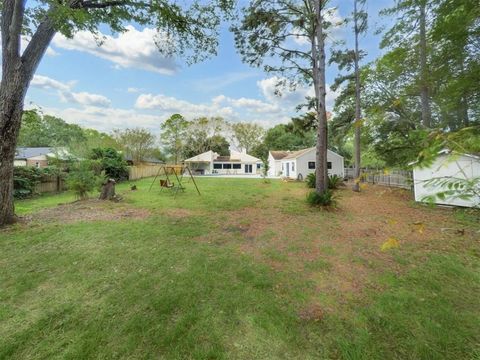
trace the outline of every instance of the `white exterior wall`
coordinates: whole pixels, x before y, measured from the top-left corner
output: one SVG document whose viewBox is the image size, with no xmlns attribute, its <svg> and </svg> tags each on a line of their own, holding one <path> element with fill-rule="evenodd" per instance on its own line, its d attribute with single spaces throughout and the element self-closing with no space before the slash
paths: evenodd
<svg viewBox="0 0 480 360">
<path fill-rule="evenodd" d="M 253 162 L 245 163 L 233 162 L 229 164 L 233 164 L 240 164 L 242 168 L 238 169 L 214 169 L 212 163 L 212 172 L 215 174 L 233 174 L 233 175 L 237 174 L 241 175 L 243 174 L 248 175 L 261 174 L 261 168 L 257 170 L 257 163 L 251 163 Z M 250 173 L 246 173 L 245 170 L 245 165 L 252 165 L 252 172 Z M 220 164 L 224 164 L 224 163 L 228 164 L 230 163 L 228 162 L 219 162 Z M 261 162 L 258 163 L 261 164 Z"/>
<path fill-rule="evenodd" d="M 438 186 L 427 186 L 426 181 L 435 178 L 446 177 L 467 178 L 480 177 L 480 160 L 467 156 L 462 155 L 453 157 L 446 155 L 440 155 L 430 167 L 422 168 L 414 168 L 413 173 L 415 200 L 421 202 L 425 197 L 437 194 L 439 192 L 447 190 Z M 476 204 L 480 203 L 480 198 L 466 200 L 458 199 L 447 199 L 443 200 L 437 199 L 434 201 L 438 204 L 451 205 L 467 207 L 472 207 Z"/>
<path fill-rule="evenodd" d="M 280 176 L 281 170 L 282 172 L 281 165 L 281 160 L 275 160 L 271 154 L 272 153 L 269 153 L 268 160 L 269 165 L 268 176 L 271 177 L 275 177 Z"/>
<path fill-rule="evenodd" d="M 25 166 L 27 165 L 27 161 L 25 160 L 14 160 L 14 166 Z"/>
<path fill-rule="evenodd" d="M 283 159 L 282 164 L 285 170 L 283 174 L 286 177 L 286 164 L 289 163 L 290 173 L 288 177 L 296 179 L 300 173 L 304 180 L 309 173 L 315 173 L 315 169 L 308 169 L 308 162 L 315 162 L 316 154 L 315 148 L 311 150 L 295 159 Z M 343 178 L 344 176 L 344 161 L 343 157 L 329 150 L 328 149 L 327 157 L 327 161 L 332 163 L 332 169 L 327 170 L 329 175 L 337 175 Z M 292 162 L 294 165 L 294 170 L 292 170 Z"/>
</svg>

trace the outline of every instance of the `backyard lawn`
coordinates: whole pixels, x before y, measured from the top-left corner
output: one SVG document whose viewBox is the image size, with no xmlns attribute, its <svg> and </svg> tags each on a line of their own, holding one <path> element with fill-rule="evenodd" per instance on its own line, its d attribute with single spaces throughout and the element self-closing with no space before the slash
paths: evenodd
<svg viewBox="0 0 480 360">
<path fill-rule="evenodd" d="M 127 183 L 116 187 L 124 201 L 115 203 L 92 200 L 77 203 L 70 192 L 17 202 L 17 213 L 24 217 L 20 223 L 0 231 L 0 359 L 70 359 L 95 358 L 170 359 L 480 359 L 480 214 L 472 212 L 425 207 L 412 202 L 410 193 L 404 190 L 370 186 L 358 194 L 347 189 L 339 190 L 338 207 L 330 211 L 310 209 L 305 202 L 306 189 L 303 183 L 264 182 L 260 179 L 198 178 L 201 196 L 196 195 L 192 183 L 187 184 L 187 191 L 174 198 L 157 187 L 148 192 L 151 178 L 137 182 L 138 191 L 131 191 Z"/>
</svg>

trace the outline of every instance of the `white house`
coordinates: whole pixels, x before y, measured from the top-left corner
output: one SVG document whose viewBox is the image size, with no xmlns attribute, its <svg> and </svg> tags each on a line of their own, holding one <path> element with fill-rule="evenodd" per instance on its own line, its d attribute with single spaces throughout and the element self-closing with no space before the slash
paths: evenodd
<svg viewBox="0 0 480 360">
<path fill-rule="evenodd" d="M 279 151 L 269 151 L 269 175 L 274 176 L 283 176 L 295 179 L 305 179 L 308 174 L 315 172 L 316 151 L 316 147 L 314 147 L 291 152 Z M 337 175 L 343 178 L 344 176 L 344 158 L 340 155 L 328 149 L 327 157 L 328 175 Z"/>
<path fill-rule="evenodd" d="M 212 151 L 208 151 L 185 160 L 185 164 L 190 166 L 193 171 L 198 174 L 216 174 L 239 175 L 246 175 L 261 174 L 262 162 L 261 160 L 246 153 L 246 151 L 239 152 L 230 150 L 230 156 L 221 156 L 217 153 Z"/>
<path fill-rule="evenodd" d="M 414 167 L 413 172 L 414 190 L 415 200 L 420 202 L 425 201 L 427 197 L 434 197 L 437 204 L 461 206 L 466 207 L 471 207 L 480 204 L 480 197 L 476 196 L 468 199 L 462 199 L 454 197 L 448 197 L 444 199 L 440 199 L 434 195 L 449 189 L 436 184 L 432 184 L 430 180 L 442 178 L 445 179 L 449 178 L 466 179 L 470 179 L 480 177 L 480 157 L 475 155 L 465 154 L 453 154 L 447 150 L 443 150 L 438 155 L 434 162 L 428 167 Z"/>
<path fill-rule="evenodd" d="M 282 175 L 282 164 L 281 160 L 285 157 L 292 153 L 291 151 L 269 151 L 268 160 L 269 167 L 268 172 L 268 176 L 271 177 L 277 177 Z"/>
</svg>

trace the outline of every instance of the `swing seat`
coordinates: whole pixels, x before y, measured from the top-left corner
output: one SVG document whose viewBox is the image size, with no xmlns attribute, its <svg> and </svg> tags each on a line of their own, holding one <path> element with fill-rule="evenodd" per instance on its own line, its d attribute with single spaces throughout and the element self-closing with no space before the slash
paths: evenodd
<svg viewBox="0 0 480 360">
<path fill-rule="evenodd" d="M 174 183 L 171 183 L 167 180 L 160 179 L 160 187 L 164 188 L 168 188 L 170 189 L 174 188 Z"/>
</svg>

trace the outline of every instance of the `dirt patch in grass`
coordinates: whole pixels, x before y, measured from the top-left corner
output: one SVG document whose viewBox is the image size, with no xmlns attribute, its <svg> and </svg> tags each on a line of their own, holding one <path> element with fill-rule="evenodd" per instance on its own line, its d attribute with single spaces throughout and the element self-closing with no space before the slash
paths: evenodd
<svg viewBox="0 0 480 360">
<path fill-rule="evenodd" d="M 72 203 L 62 204 L 56 207 L 42 210 L 23 219 L 28 222 L 57 223 L 71 223 L 81 221 L 110 221 L 126 219 L 143 219 L 150 216 L 150 212 L 145 209 L 131 207 L 125 204 L 95 199 L 76 201 Z"/>
<path fill-rule="evenodd" d="M 216 222 L 218 230 L 216 236 L 222 239 L 221 244 L 235 244 L 240 252 L 249 254 L 258 260 L 269 265 L 274 271 L 297 275 L 306 282 L 314 284 L 312 298 L 319 294 L 329 296 L 341 305 L 353 296 L 358 297 L 366 287 L 376 289 L 380 286 L 374 282 L 373 278 L 386 271 L 394 271 L 399 273 L 406 270 L 406 266 L 395 259 L 395 250 L 382 251 L 382 245 L 391 238 L 398 242 L 400 250 L 404 248 L 423 250 L 437 249 L 449 241 L 450 234 L 441 231 L 441 227 L 456 227 L 451 210 L 445 209 L 433 209 L 413 203 L 410 191 L 377 186 L 369 186 L 357 194 L 346 188 L 339 190 L 338 207 L 333 211 L 302 209 L 308 189 L 297 186 L 280 192 L 267 199 L 256 207 L 250 207 L 224 213 L 224 217 Z M 284 211 L 291 208 L 294 203 L 298 204 L 298 214 L 292 211 Z M 304 314 L 299 317 L 311 317 Z"/>
</svg>

